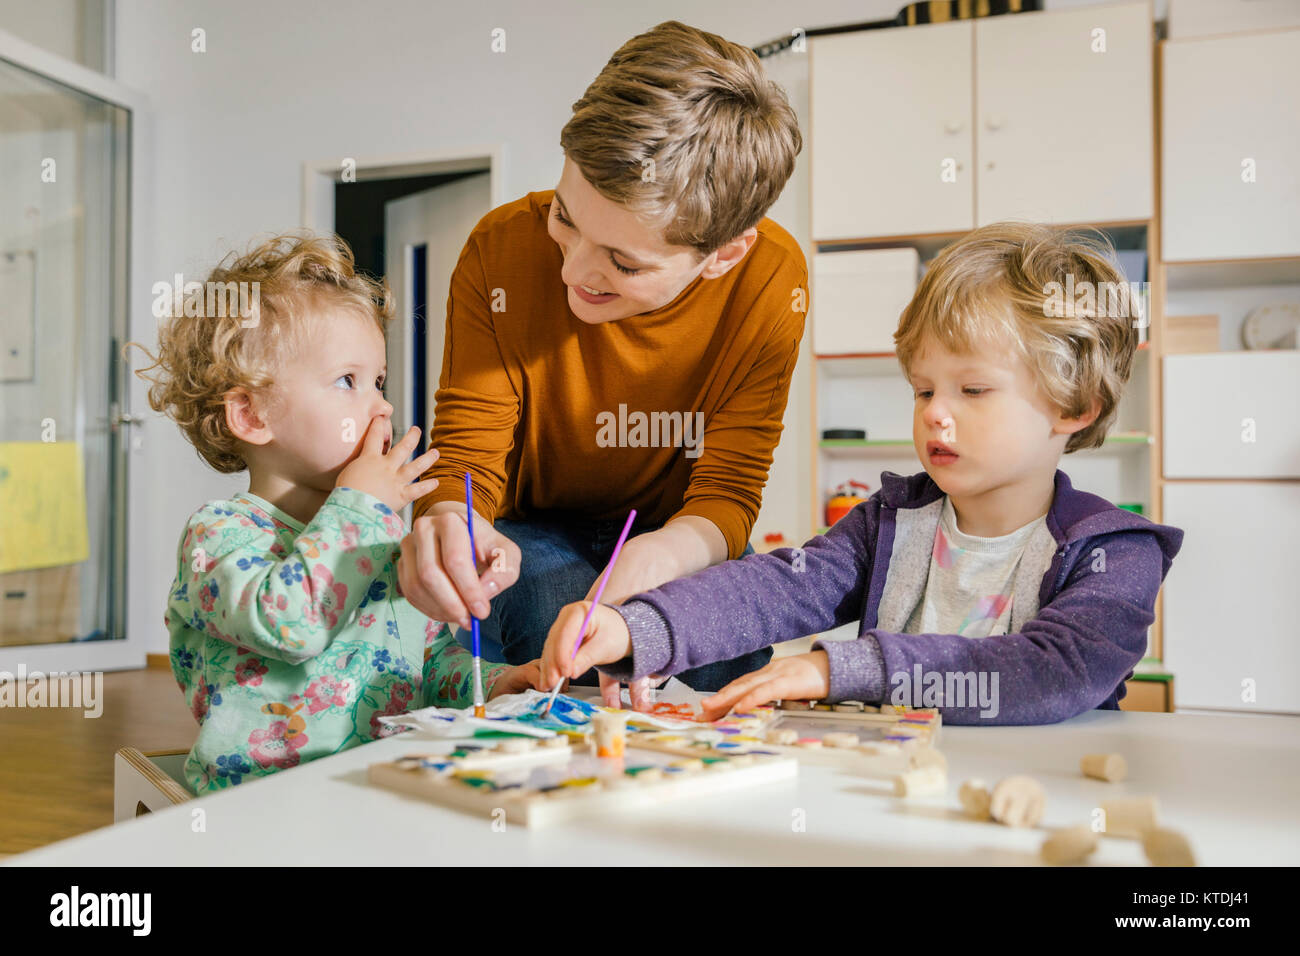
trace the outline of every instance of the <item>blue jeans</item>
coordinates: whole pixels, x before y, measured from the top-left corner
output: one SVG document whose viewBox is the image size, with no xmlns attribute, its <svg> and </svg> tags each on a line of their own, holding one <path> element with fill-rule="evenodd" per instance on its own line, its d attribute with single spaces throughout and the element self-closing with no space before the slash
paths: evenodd
<svg viewBox="0 0 1300 956">
<path fill-rule="evenodd" d="M 624 521 L 549 520 L 541 517 L 528 521 L 497 519 L 495 528 L 515 542 L 522 551 L 521 574 L 516 583 L 492 599 L 490 615 L 480 623 L 481 652 L 484 659 L 520 665 L 540 656 L 549 631 L 563 606 L 584 599 L 611 556 Z M 771 648 L 764 648 L 735 659 L 717 662 L 678 673 L 676 677 L 697 691 L 715 691 L 738 678 L 765 665 L 772 656 Z M 594 668 L 572 683 L 593 686 L 599 682 Z M 471 632 L 457 628 L 456 639 L 464 648 L 471 648 Z M 634 527 L 631 536 L 655 529 Z M 749 545 L 744 553 L 754 552 Z"/>
</svg>

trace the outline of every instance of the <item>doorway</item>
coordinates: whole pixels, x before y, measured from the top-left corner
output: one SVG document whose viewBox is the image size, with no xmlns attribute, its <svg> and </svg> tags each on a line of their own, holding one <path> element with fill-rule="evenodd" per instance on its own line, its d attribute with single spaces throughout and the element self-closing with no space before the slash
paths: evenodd
<svg viewBox="0 0 1300 956">
<path fill-rule="evenodd" d="M 383 393 L 393 407 L 393 434 L 401 436 L 412 424 L 421 427 L 420 451 L 426 449 L 433 424 L 434 396 L 442 366 L 447 300 L 451 276 L 470 233 L 487 212 L 503 203 L 501 180 L 502 153 L 500 147 L 469 156 L 409 158 L 401 162 L 386 160 L 305 165 L 303 200 L 303 223 L 319 232 L 336 231 L 353 249 L 358 269 L 376 278 L 386 277 L 395 299 L 395 316 L 387 332 L 387 374 Z M 409 524 L 411 506 L 403 511 Z"/>
</svg>

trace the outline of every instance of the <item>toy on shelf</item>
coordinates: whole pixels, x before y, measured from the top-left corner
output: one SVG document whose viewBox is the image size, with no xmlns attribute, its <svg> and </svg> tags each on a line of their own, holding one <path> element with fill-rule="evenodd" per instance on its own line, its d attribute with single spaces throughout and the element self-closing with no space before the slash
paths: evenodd
<svg viewBox="0 0 1300 956">
<path fill-rule="evenodd" d="M 852 479 L 841 484 L 832 490 L 826 506 L 826 521 L 828 526 L 832 526 L 855 507 L 868 499 L 870 492 L 870 486 Z"/>
</svg>

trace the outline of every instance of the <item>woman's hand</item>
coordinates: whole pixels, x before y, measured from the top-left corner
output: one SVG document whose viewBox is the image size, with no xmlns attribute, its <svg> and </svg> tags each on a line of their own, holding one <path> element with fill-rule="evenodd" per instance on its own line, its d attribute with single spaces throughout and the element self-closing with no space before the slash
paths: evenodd
<svg viewBox="0 0 1300 956">
<path fill-rule="evenodd" d="M 370 419 L 358 455 L 341 470 L 335 481 L 335 487 L 349 487 L 365 492 L 380 500 L 396 513 L 408 503 L 432 491 L 439 484 L 436 479 L 414 481 L 438 459 L 438 452 L 433 449 L 408 462 L 408 458 L 418 445 L 420 429 L 412 425 L 402 440 L 385 453 L 384 446 L 390 441 L 391 421 L 385 416 Z"/>
<path fill-rule="evenodd" d="M 531 688 L 539 690 L 550 690 L 549 686 L 544 685 L 541 679 L 541 660 L 537 659 L 518 666 L 510 666 L 497 678 L 488 696 L 489 700 L 504 695 L 519 693 Z"/>
<path fill-rule="evenodd" d="M 575 678 L 596 665 L 621 661 L 632 653 L 630 637 L 626 624 L 618 612 L 603 604 L 597 606 L 588 623 L 586 633 L 574 657 L 574 647 L 579 638 L 579 630 L 591 602 L 583 601 L 570 604 L 562 608 L 550 630 L 542 653 L 541 666 L 544 687 L 549 688 L 562 678 Z"/>
<path fill-rule="evenodd" d="M 778 658 L 760 669 L 735 680 L 713 695 L 701 701 L 703 720 L 718 720 L 731 711 L 746 712 L 757 706 L 784 699 L 824 699 L 829 692 L 830 686 L 828 654 L 824 651 L 816 650 L 809 653 Z"/>
<path fill-rule="evenodd" d="M 416 518 L 410 531 L 403 540 L 397 570 L 402 594 L 418 611 L 435 620 L 457 622 L 462 629 L 470 629 L 470 614 L 482 620 L 489 615 L 491 598 L 516 582 L 520 572 L 521 551 L 516 544 L 475 513 L 475 560 L 471 562 L 469 530 L 466 518 L 461 511 L 448 510 L 440 513 Z M 479 568 L 487 568 L 480 578 Z"/>
</svg>

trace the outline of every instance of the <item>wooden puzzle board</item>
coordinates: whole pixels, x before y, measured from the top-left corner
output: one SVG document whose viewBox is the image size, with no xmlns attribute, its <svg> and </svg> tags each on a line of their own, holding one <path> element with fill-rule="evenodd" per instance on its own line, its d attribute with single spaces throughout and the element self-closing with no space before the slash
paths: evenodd
<svg viewBox="0 0 1300 956">
<path fill-rule="evenodd" d="M 779 710 L 759 721 L 719 721 L 691 731 L 672 731 L 636 734 L 637 746 L 680 755 L 720 755 L 789 756 L 807 764 L 849 766 L 871 775 L 892 776 L 925 764 L 947 763 L 935 747 L 942 719 L 936 711 L 903 711 L 887 714 L 855 713 L 815 710 Z"/>
<path fill-rule="evenodd" d="M 627 752 L 622 759 L 596 758 L 586 742 L 573 743 L 557 738 L 539 742 L 528 738 L 508 738 L 492 748 L 481 742 L 460 745 L 450 754 L 412 754 L 395 762 L 372 764 L 367 774 L 371 783 L 424 799 L 487 816 L 503 810 L 507 821 L 526 826 L 541 826 L 602 813 L 619 812 L 718 793 L 748 789 L 763 783 L 795 777 L 799 766 L 795 758 L 779 755 L 683 755 L 643 749 L 637 744 L 645 734 L 629 734 Z"/>
</svg>

